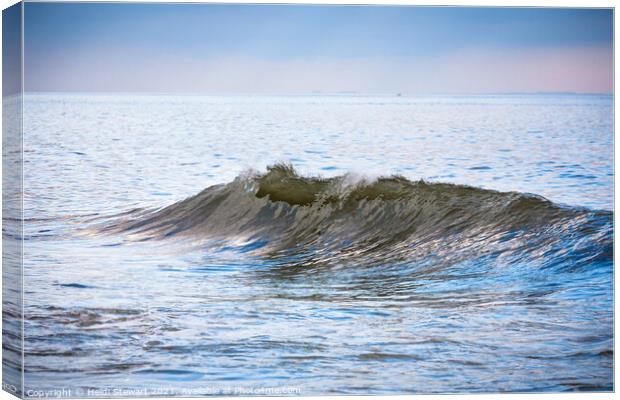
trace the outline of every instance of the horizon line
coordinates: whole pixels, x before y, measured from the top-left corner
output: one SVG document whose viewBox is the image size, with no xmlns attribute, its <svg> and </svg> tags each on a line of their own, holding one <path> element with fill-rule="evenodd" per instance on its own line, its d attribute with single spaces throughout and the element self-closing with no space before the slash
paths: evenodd
<svg viewBox="0 0 620 400">
<path fill-rule="evenodd" d="M 140 91 L 131 91 L 127 90 L 115 91 L 104 91 L 98 90 L 94 91 L 82 90 L 53 91 L 43 90 L 22 90 L 24 91 L 8 94 L 2 97 L 13 96 L 17 94 L 129 94 L 173 95 L 279 95 L 302 96 L 317 96 L 321 95 L 332 96 L 365 96 L 380 95 L 398 97 L 441 96 L 465 96 L 538 95 L 581 95 L 604 96 L 613 96 L 615 92 L 586 92 L 564 91 L 511 91 L 489 92 L 438 92 L 418 93 L 391 91 L 352 91 L 348 90 L 336 91 L 322 91 L 318 90 L 314 91 L 278 92 L 258 91 L 251 92 L 235 91 L 158 91 L 154 90 Z"/>
</svg>

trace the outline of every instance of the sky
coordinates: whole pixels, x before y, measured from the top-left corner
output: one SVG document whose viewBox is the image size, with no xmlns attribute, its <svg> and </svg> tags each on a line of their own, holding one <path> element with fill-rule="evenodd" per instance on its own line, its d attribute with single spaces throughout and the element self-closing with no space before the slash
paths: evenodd
<svg viewBox="0 0 620 400">
<path fill-rule="evenodd" d="M 347 92 L 423 94 L 443 93 L 450 94 L 526 92 L 612 93 L 613 89 L 613 10 L 607 9 L 428 7 L 408 6 L 363 6 L 101 3 L 36 3 L 25 3 L 24 29 L 25 91 L 275 93 Z"/>
</svg>

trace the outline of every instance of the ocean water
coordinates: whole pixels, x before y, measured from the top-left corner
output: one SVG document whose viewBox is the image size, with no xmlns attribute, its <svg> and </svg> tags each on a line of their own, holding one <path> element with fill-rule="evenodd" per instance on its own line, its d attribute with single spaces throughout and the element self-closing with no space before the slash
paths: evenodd
<svg viewBox="0 0 620 400">
<path fill-rule="evenodd" d="M 256 394 L 387 394 L 469 392 L 613 390 L 613 100 L 611 96 L 543 95 L 398 97 L 392 96 L 231 96 L 29 93 L 24 97 L 24 371 L 26 396 L 53 396 L 58 389 L 70 396 Z"/>
</svg>

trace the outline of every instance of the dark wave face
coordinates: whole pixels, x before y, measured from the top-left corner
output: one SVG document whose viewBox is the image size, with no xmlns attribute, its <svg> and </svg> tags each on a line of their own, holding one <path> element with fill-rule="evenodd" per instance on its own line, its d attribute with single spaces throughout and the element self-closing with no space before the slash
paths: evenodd
<svg viewBox="0 0 620 400">
<path fill-rule="evenodd" d="M 518 263 L 528 261 L 543 267 L 579 268 L 597 261 L 609 263 L 613 258 L 612 213 L 557 205 L 539 196 L 520 193 L 504 193 L 471 187 L 440 183 L 414 182 L 398 176 L 386 177 L 370 180 L 347 175 L 328 179 L 301 176 L 289 165 L 273 165 L 266 174 L 247 173 L 228 184 L 209 187 L 196 195 L 158 211 L 133 214 L 132 218 L 118 221 L 103 230 L 126 233 L 138 240 L 188 238 L 203 245 L 236 250 L 307 267 L 322 265 L 368 265 L 400 262 L 433 265 L 452 265 L 458 261 L 483 257 L 501 257 Z"/>
</svg>

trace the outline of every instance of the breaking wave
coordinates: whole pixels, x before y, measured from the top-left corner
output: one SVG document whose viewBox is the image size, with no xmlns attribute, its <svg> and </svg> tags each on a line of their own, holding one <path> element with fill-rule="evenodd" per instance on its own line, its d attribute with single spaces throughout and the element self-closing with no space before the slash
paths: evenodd
<svg viewBox="0 0 620 400">
<path fill-rule="evenodd" d="M 410 180 L 400 176 L 382 177 L 373 180 L 346 175 L 330 178 L 300 176 L 291 166 L 279 164 L 267 168 L 267 173 L 247 172 L 230 183 L 209 187 L 196 195 L 159 210 L 131 213 L 106 226 L 103 231 L 123 233 L 136 240 L 186 238 L 205 245 L 273 258 L 290 257 L 299 265 L 336 264 L 368 264 L 438 260 L 453 262 L 491 257 L 517 262 L 530 261 L 542 266 L 559 265 L 572 269 L 600 261 L 609 265 L 613 259 L 613 212 L 557 205 L 537 195 L 512 192 L 506 193 L 466 186 Z"/>
</svg>

